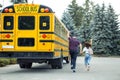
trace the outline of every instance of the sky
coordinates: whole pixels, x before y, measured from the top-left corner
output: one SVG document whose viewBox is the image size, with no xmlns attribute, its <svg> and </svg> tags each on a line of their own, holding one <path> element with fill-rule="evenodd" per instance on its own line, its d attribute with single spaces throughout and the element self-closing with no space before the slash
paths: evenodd
<svg viewBox="0 0 120 80">
<path fill-rule="evenodd" d="M 55 13 L 58 17 L 59 18 L 61 18 L 63 13 L 66 9 L 67 7 L 68 9 L 68 6 L 71 2 L 73 0 L 28 0 L 29 3 L 32 3 L 32 1 L 37 4 L 41 4 L 46 5 L 52 8 Z M 96 5 L 97 3 L 101 5 L 103 2 L 104 2 L 107 7 L 110 3 L 111 4 L 117 14 L 120 14 L 120 4 L 119 6 L 120 2 L 119 0 L 91 0 L 89 1 L 93 1 Z M 0 4 L 4 4 L 4 6 L 8 5 L 10 0 L 0 0 Z M 84 0 L 76 0 L 79 5 L 80 5 L 84 4 L 82 3 L 86 1 Z M 120 18 L 119 19 L 120 21 Z"/>
</svg>

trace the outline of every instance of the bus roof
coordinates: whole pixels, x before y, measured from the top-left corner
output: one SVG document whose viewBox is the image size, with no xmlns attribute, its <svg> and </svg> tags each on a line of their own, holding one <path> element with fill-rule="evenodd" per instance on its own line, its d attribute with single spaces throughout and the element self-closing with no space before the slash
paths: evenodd
<svg viewBox="0 0 120 80">
<path fill-rule="evenodd" d="M 2 13 L 7 13 L 5 12 L 5 9 L 13 9 L 13 12 L 10 13 L 17 13 L 17 10 L 15 10 L 19 8 L 20 10 L 24 10 L 25 11 L 25 10 L 29 10 L 28 12 L 31 12 L 31 10 L 33 10 L 33 8 L 36 9 L 36 13 L 41 13 L 41 9 L 48 9 L 49 10 L 49 13 L 53 13 L 53 10 L 51 8 L 45 5 L 39 5 L 39 4 L 14 4 L 14 5 L 9 5 L 9 6 L 7 6 L 2 9 Z M 27 12 L 27 11 L 26 12 Z"/>
</svg>

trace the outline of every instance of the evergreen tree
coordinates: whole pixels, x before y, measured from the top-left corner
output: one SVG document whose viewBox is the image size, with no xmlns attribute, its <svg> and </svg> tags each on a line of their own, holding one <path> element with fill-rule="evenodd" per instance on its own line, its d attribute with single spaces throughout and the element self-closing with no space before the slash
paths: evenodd
<svg viewBox="0 0 120 80">
<path fill-rule="evenodd" d="M 63 15 L 62 16 L 62 21 L 65 25 L 69 31 L 74 32 L 75 32 L 75 26 L 72 18 L 70 14 L 68 13 L 70 12 L 64 11 Z"/>
<path fill-rule="evenodd" d="M 109 42 L 110 41 L 109 36 L 111 35 L 108 35 L 112 32 L 109 32 L 109 29 L 107 25 L 107 21 L 106 14 L 105 6 L 103 3 L 102 7 L 98 7 L 100 6 L 98 4 L 95 10 L 95 13 L 93 21 L 94 22 L 93 25 L 92 32 L 93 46 L 94 51 L 99 54 L 109 54 L 110 53 L 109 48 L 109 46 L 111 46 Z"/>
<path fill-rule="evenodd" d="M 2 9 L 2 4 L 0 4 L 0 13 Z"/>
<path fill-rule="evenodd" d="M 83 14 L 83 19 L 82 23 L 84 23 L 84 18 L 86 18 L 86 21 L 88 22 L 86 22 L 88 26 L 89 26 L 93 17 L 94 9 L 94 3 L 93 2 L 89 0 L 85 0 L 85 4 L 84 2 L 83 7 L 84 11 L 83 9 L 84 16 Z"/>
<path fill-rule="evenodd" d="M 93 11 L 94 7 L 94 3 L 89 0 L 86 0 L 84 4 L 83 5 L 83 10 L 84 8 L 83 13 L 84 13 L 83 17 L 82 24 L 79 31 L 80 31 L 80 38 L 83 38 L 81 40 L 83 41 L 81 42 L 89 41 L 91 39 L 90 32 L 91 31 L 90 28 L 90 24 L 93 17 L 93 13 L 95 13 Z"/>
<path fill-rule="evenodd" d="M 0 7 L 2 7 L 2 4 L 0 4 Z"/>
<path fill-rule="evenodd" d="M 118 40 L 119 38 L 118 46 L 118 50 L 117 54 L 120 55 L 120 36 L 119 36 Z M 120 30 L 119 29 L 119 33 L 120 35 Z"/>
<path fill-rule="evenodd" d="M 78 5 L 76 2 L 76 0 L 73 0 L 69 6 L 68 7 L 68 11 L 73 19 L 75 25 L 78 30 L 80 26 L 82 24 L 83 12 L 83 8 L 79 6 Z"/>
<path fill-rule="evenodd" d="M 118 37 L 120 37 L 119 30 L 118 31 L 119 27 L 118 17 L 115 13 L 114 10 L 110 4 L 107 10 L 107 17 L 109 29 L 109 32 L 112 32 L 108 35 L 110 35 L 110 39 L 109 37 L 111 46 L 109 47 L 111 52 L 111 54 L 115 55 L 120 53 L 119 50 L 120 50 L 118 42 L 119 42 L 120 38 Z"/>
<path fill-rule="evenodd" d="M 88 20 L 88 15 L 84 16 L 85 18 L 83 20 L 82 26 L 80 27 L 79 32 L 79 37 L 80 37 L 82 42 L 85 42 L 90 40 L 91 39 L 90 34 L 90 28 L 87 22 Z"/>
<path fill-rule="evenodd" d="M 78 39 L 82 41 L 80 42 L 82 42 L 86 41 L 90 39 L 90 26 L 89 28 L 92 19 L 93 17 L 93 13 L 94 3 L 89 0 L 85 0 L 85 4 L 84 2 L 83 6 L 78 6 L 78 3 L 77 5 L 76 0 L 72 0 L 71 4 L 69 5 L 67 10 L 68 10 L 69 13 L 73 20 L 72 22 L 74 23 L 75 27 L 76 28 L 73 30 L 72 28 L 73 32 L 74 30 L 76 31 L 74 32 L 77 36 L 78 34 Z"/>
<path fill-rule="evenodd" d="M 101 46 L 96 46 L 101 44 L 99 42 L 100 36 L 99 38 L 100 33 L 98 32 L 99 30 L 100 27 L 101 29 L 100 20 L 100 6 L 98 5 L 96 5 L 95 10 L 94 18 L 93 19 L 93 23 L 91 23 L 92 27 L 91 26 L 92 33 L 91 31 L 92 39 L 92 43 L 94 44 L 92 44 L 94 52 L 95 53 L 100 53 L 102 51 L 99 51 L 100 47 Z"/>
<path fill-rule="evenodd" d="M 11 1 L 13 4 L 22 3 L 28 3 L 28 0 L 11 0 Z"/>
</svg>

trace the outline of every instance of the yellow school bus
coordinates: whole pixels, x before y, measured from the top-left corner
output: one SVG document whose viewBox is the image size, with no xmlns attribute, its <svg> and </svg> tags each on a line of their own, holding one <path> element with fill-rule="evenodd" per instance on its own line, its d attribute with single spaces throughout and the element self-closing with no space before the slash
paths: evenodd
<svg viewBox="0 0 120 80">
<path fill-rule="evenodd" d="M 67 36 L 69 32 L 65 26 L 62 23 L 55 15 L 55 14 L 51 8 L 47 6 L 43 5 L 31 4 L 13 4 L 15 5 L 8 6 L 4 8 L 0 14 L 0 58 L 17 58 L 17 61 L 21 69 L 22 68 L 31 68 L 33 62 L 43 63 L 44 62 L 51 64 L 51 67 L 54 68 L 60 68 L 60 70 L 63 66 L 63 59 L 65 59 L 68 64 L 69 62 L 68 58 L 69 54 L 68 46 L 68 40 Z"/>
</svg>

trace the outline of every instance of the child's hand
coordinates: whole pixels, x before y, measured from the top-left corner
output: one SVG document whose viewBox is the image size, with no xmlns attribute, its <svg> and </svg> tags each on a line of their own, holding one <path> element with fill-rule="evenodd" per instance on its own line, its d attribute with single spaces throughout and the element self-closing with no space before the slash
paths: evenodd
<svg viewBox="0 0 120 80">
<path fill-rule="evenodd" d="M 80 50 L 80 54 L 83 54 L 82 50 L 81 52 Z"/>
</svg>

